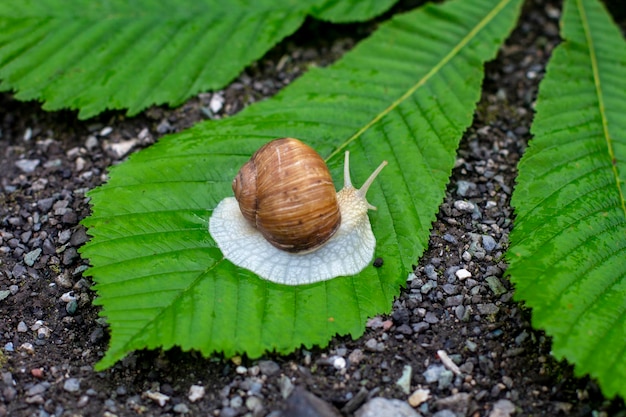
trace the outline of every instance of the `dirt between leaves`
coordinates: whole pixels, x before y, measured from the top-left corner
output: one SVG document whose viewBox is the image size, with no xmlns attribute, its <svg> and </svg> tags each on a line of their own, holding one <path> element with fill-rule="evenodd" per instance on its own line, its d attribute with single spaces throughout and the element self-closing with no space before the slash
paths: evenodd
<svg viewBox="0 0 626 417">
<path fill-rule="evenodd" d="M 269 354 L 260 360 L 209 358 L 181 350 L 135 352 L 105 372 L 94 372 L 93 366 L 104 354 L 108 341 L 107 327 L 93 303 L 92 281 L 80 275 L 88 263 L 78 256 L 77 249 L 88 239 L 78 222 L 90 213 L 85 192 L 105 182 L 107 168 L 168 133 L 183 130 L 204 119 L 234 114 L 245 106 L 275 93 L 312 65 L 328 65 L 374 29 L 375 24 L 336 26 L 310 21 L 293 36 L 281 43 L 222 92 L 199 94 L 177 109 L 154 107 L 131 119 L 114 111 L 86 121 L 78 121 L 74 111 L 44 112 L 38 103 L 21 103 L 8 94 L 0 95 L 1 134 L 0 139 L 0 288 L 6 298 L 0 300 L 0 362 L 2 369 L 0 416 L 146 415 L 263 416 L 316 416 L 364 414 L 360 407 L 374 397 L 395 398 L 407 404 L 410 394 L 419 389 L 430 391 L 428 399 L 418 405 L 417 394 L 411 400 L 420 415 L 452 416 L 625 415 L 623 401 L 604 399 L 593 380 L 573 378 L 572 367 L 551 357 L 549 338 L 531 328 L 529 311 L 512 299 L 513 290 L 506 277 L 502 258 L 514 217 L 509 202 L 516 174 L 516 165 L 528 141 L 533 102 L 549 56 L 558 41 L 559 3 L 528 0 L 519 24 L 494 61 L 488 64 L 483 94 L 472 126 L 465 134 L 448 190 L 431 233 L 430 244 L 389 314 L 371 319 L 362 338 L 335 337 L 327 348 L 301 349 L 286 357 Z M 459 368 L 460 377 L 441 366 L 442 349 Z M 407 1 L 395 10 L 411 7 Z"/>
</svg>

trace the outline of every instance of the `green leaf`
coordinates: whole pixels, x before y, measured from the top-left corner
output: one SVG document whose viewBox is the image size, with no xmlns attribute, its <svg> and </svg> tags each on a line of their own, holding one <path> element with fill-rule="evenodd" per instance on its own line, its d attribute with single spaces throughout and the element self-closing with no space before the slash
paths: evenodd
<svg viewBox="0 0 626 417">
<path fill-rule="evenodd" d="M 87 118 L 107 109 L 128 108 L 128 114 L 133 115 L 153 104 L 177 105 L 198 92 L 221 88 L 237 76 L 244 67 L 260 57 L 283 38 L 293 33 L 309 13 L 326 20 L 343 22 L 369 19 L 389 8 L 397 0 L 281 0 L 241 0 L 236 2 L 215 0 L 193 1 L 142 0 L 129 2 L 122 0 L 2 0 L 0 7 L 0 90 L 15 89 L 17 98 L 22 100 L 39 99 L 45 101 L 44 108 L 51 111 L 63 108 L 80 109 L 79 118 Z"/>
<path fill-rule="evenodd" d="M 564 7 L 561 35 L 565 41 L 555 49 L 540 89 L 532 131 L 535 137 L 519 165 L 519 175 L 512 202 L 516 209 L 517 216 L 509 253 L 511 279 L 516 284 L 516 296 L 533 309 L 533 324 L 553 336 L 553 353 L 560 358 L 564 357 L 573 362 L 579 375 L 588 373 L 597 378 L 607 396 L 626 395 L 626 230 L 625 180 L 626 162 L 626 44 L 619 30 L 597 0 L 567 0 Z"/>
<path fill-rule="evenodd" d="M 216 122 L 204 122 L 185 132 L 164 138 L 154 146 L 132 156 L 128 162 L 112 168 L 109 183 L 91 192 L 93 215 L 84 222 L 93 238 L 81 251 L 93 264 L 89 272 L 97 282 L 98 300 L 111 326 L 111 347 L 97 368 L 106 368 L 134 349 L 179 346 L 209 354 L 221 351 L 227 356 L 242 352 L 253 358 L 273 350 L 284 355 L 303 344 L 325 346 L 335 334 L 362 336 L 367 318 L 390 310 L 393 300 L 424 248 L 454 162 L 457 145 L 465 129 L 471 124 L 474 106 L 480 96 L 484 62 L 493 58 L 518 17 L 521 0 L 455 0 L 397 16 L 329 68 L 315 68 L 270 100 L 253 105 L 234 117 Z M 285 286 L 267 282 L 223 259 L 206 229 L 211 211 L 223 197 L 232 195 L 231 182 L 239 168 L 255 150 L 272 138 L 294 136 L 313 146 L 327 161 L 335 182 L 342 181 L 343 151 L 351 150 L 352 179 L 358 187 L 384 158 L 390 161 L 368 193 L 368 200 L 379 209 L 369 215 L 377 242 L 376 256 L 385 258 L 382 268 L 368 267 L 360 274 L 303 286 Z"/>
</svg>

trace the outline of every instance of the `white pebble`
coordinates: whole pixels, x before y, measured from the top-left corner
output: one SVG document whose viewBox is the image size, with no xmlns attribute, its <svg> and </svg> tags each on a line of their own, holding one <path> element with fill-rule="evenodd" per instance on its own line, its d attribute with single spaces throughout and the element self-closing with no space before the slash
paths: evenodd
<svg viewBox="0 0 626 417">
<path fill-rule="evenodd" d="M 166 402 L 170 399 L 170 397 L 166 395 L 159 392 L 146 391 L 148 392 L 145 393 L 146 396 L 156 402 L 162 407 L 164 406 Z"/>
<path fill-rule="evenodd" d="M 470 202 L 462 200 L 458 200 L 454 202 L 454 206 L 457 210 L 461 211 L 470 212 L 470 213 L 474 211 L 474 204 Z"/>
<path fill-rule="evenodd" d="M 464 269 L 460 269 L 455 272 L 456 277 L 460 280 L 464 280 L 471 277 L 472 275 L 468 270 L 463 268 Z"/>
<path fill-rule="evenodd" d="M 344 369 L 346 366 L 346 361 L 343 357 L 335 356 L 333 357 L 331 357 L 331 362 L 334 368 L 338 370 Z"/>
<path fill-rule="evenodd" d="M 247 368 L 244 366 L 237 366 L 236 369 L 236 373 L 242 375 L 246 374 L 247 372 Z"/>
<path fill-rule="evenodd" d="M 33 345 L 30 343 L 23 343 L 23 344 L 19 346 L 18 351 L 22 351 L 27 353 L 30 354 L 34 354 L 35 351 Z"/>
<path fill-rule="evenodd" d="M 191 386 L 189 390 L 188 399 L 192 402 L 194 402 L 198 400 L 203 398 L 205 394 L 205 390 L 204 386 L 198 385 L 191 385 Z"/>
<path fill-rule="evenodd" d="M 99 134 L 101 136 L 108 136 L 113 130 L 113 128 L 109 126 L 107 126 L 102 129 Z"/>
<path fill-rule="evenodd" d="M 17 328 L 17 332 L 23 333 L 28 331 L 28 328 L 24 321 L 20 321 L 18 324 Z"/>
<path fill-rule="evenodd" d="M 123 142 L 115 143 L 108 144 L 107 148 L 116 158 L 121 158 L 130 152 L 130 151 L 137 143 L 137 139 L 131 139 Z"/>
<path fill-rule="evenodd" d="M 69 302 L 77 299 L 73 291 L 70 291 L 65 293 L 61 296 L 60 300 L 66 303 L 70 303 Z"/>
<path fill-rule="evenodd" d="M 222 108 L 224 103 L 224 97 L 219 94 L 213 94 L 213 95 L 209 104 L 209 106 L 210 110 L 214 113 L 218 113 Z"/>
<path fill-rule="evenodd" d="M 459 368 L 450 358 L 444 350 L 439 350 L 436 352 L 444 366 L 457 375 L 461 375 L 461 372 Z"/>
</svg>

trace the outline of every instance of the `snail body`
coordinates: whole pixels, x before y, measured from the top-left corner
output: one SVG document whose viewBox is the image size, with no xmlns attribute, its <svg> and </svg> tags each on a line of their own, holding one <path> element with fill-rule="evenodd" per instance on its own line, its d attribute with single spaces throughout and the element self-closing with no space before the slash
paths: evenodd
<svg viewBox="0 0 626 417">
<path fill-rule="evenodd" d="M 272 141 L 260 148 L 242 168 L 233 181 L 234 198 L 228 197 L 221 201 L 214 210 L 209 222 L 209 232 L 226 258 L 236 265 L 250 270 L 263 278 L 273 282 L 290 285 L 307 284 L 358 273 L 366 267 L 372 259 L 376 243 L 370 224 L 367 211 L 375 208 L 368 203 L 365 197 L 367 190 L 387 162 L 381 164 L 359 190 L 352 186 L 349 171 L 349 152 L 345 154 L 344 177 L 344 189 L 336 192 L 329 172 L 322 158 L 312 149 L 296 139 L 283 138 Z"/>
</svg>

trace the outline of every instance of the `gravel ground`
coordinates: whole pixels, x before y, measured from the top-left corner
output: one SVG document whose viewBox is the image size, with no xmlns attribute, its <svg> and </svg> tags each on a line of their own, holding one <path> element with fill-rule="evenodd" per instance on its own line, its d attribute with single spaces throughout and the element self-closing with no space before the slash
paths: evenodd
<svg viewBox="0 0 626 417">
<path fill-rule="evenodd" d="M 517 29 L 488 68 L 483 95 L 472 126 L 463 138 L 452 178 L 431 235 L 429 248 L 416 266 L 390 315 L 371 318 L 363 338 L 336 337 L 327 349 L 299 350 L 286 357 L 269 355 L 256 362 L 243 358 L 204 358 L 196 353 L 177 350 L 135 352 L 106 372 L 93 372 L 93 366 L 107 349 L 108 337 L 105 320 L 99 318 L 90 279 L 81 276 L 87 264 L 76 252 L 88 237 L 78 222 L 90 213 L 85 191 L 105 182 L 107 168 L 124 160 L 128 154 L 150 145 L 162 135 L 187 128 L 201 120 L 234 114 L 248 104 L 272 95 L 312 65 L 328 65 L 374 28 L 372 24 L 333 26 L 310 21 L 295 35 L 281 43 L 222 92 L 196 96 L 177 109 L 154 107 L 131 119 L 116 111 L 85 121 L 77 121 L 75 112 L 44 112 L 37 103 L 16 102 L 10 94 L 0 94 L 0 366 L 0 416 L 71 416 L 78 415 L 133 416 L 199 415 L 229 417 L 240 416 L 438 416 L 626 416 L 622 400 L 605 400 L 593 380 L 573 378 L 572 367 L 550 356 L 550 339 L 531 328 L 529 311 L 512 299 L 513 289 L 507 279 L 503 259 L 514 214 L 509 204 L 518 162 L 529 139 L 533 103 L 549 54 L 558 42 L 559 3 L 529 0 Z M 623 3 L 611 2 L 618 20 L 624 21 Z"/>
</svg>

